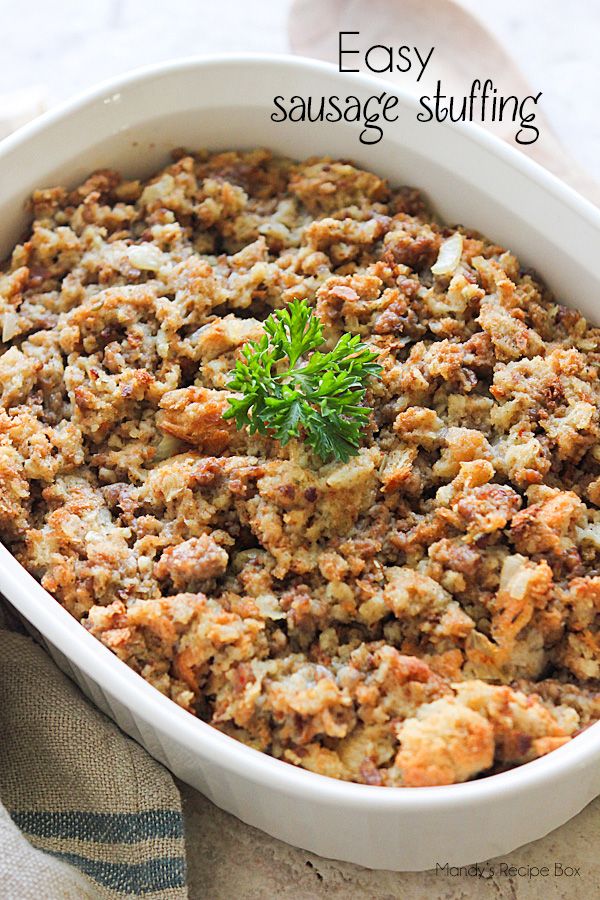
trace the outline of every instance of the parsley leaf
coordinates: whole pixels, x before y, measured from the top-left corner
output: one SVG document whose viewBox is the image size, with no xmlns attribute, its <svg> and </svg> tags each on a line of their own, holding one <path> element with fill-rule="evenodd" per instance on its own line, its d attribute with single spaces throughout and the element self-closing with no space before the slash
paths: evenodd
<svg viewBox="0 0 600 900">
<path fill-rule="evenodd" d="M 265 333 L 259 341 L 246 344 L 227 385 L 229 389 L 241 393 L 241 397 L 231 398 L 223 418 L 234 419 L 238 430 L 246 426 L 251 434 L 258 433 L 275 438 L 284 446 L 291 438 L 302 438 L 323 461 L 336 460 L 345 461 L 357 454 L 362 431 L 372 410 L 362 405 L 368 378 L 379 375 L 382 366 L 375 362 L 377 354 L 361 343 L 358 335 L 344 334 L 331 352 L 324 353 L 317 349 L 324 344 L 322 323 L 305 301 L 295 300 L 283 309 L 274 311 L 264 323 Z"/>
</svg>

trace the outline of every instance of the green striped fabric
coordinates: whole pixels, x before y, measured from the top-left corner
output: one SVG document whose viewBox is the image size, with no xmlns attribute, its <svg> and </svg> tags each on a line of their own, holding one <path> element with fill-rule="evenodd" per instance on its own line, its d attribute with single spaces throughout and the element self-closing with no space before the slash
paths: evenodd
<svg viewBox="0 0 600 900">
<path fill-rule="evenodd" d="M 0 816 L 0 880 L 3 884 L 2 900 L 48 897 L 144 898 L 148 900 L 183 900 L 187 897 L 185 847 L 180 795 L 169 773 L 87 701 L 76 686 L 58 670 L 44 651 L 25 635 L 0 629 L 0 800 L 20 832 L 7 827 L 8 817 Z M 39 884 L 46 886 L 40 896 Z"/>
</svg>

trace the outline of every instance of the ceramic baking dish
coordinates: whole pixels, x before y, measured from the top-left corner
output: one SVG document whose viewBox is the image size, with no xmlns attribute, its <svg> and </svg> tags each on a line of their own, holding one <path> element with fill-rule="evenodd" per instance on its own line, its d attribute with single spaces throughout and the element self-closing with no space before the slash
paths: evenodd
<svg viewBox="0 0 600 900">
<path fill-rule="evenodd" d="M 351 159 L 393 180 L 425 189 L 443 218 L 472 226 L 514 250 L 522 260 L 538 269 L 561 299 L 600 321 L 598 249 L 600 245 L 600 212 L 525 157 L 477 128 L 418 124 L 415 100 L 399 93 L 398 122 L 385 125 L 385 139 L 369 148 L 359 142 L 360 124 L 291 124 L 271 122 L 274 94 L 367 96 L 394 88 L 375 79 L 339 73 L 327 64 L 291 58 L 249 56 L 188 60 L 142 70 L 107 84 L 47 115 L 0 143 L 0 256 L 9 251 L 26 223 L 25 201 L 33 188 L 58 183 L 74 185 L 96 167 L 115 167 L 130 175 L 146 175 L 165 161 L 169 150 L 178 146 L 215 149 L 266 146 L 298 158 L 321 153 Z M 497 856 L 549 832 L 577 813 L 600 792 L 600 725 L 593 726 L 561 749 L 512 771 L 464 784 L 441 787 L 398 789 L 345 783 L 305 771 L 263 755 L 198 721 L 149 685 L 83 629 L 5 550 L 0 546 L 0 589 L 19 611 L 59 665 L 103 711 L 175 773 L 227 811 L 278 838 L 314 852 L 376 868 L 419 870 L 446 863 L 461 865 Z"/>
</svg>

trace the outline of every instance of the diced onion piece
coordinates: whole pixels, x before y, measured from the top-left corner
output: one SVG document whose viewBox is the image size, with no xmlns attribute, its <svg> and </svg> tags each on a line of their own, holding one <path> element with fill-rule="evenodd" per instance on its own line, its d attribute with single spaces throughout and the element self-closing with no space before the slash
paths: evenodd
<svg viewBox="0 0 600 900">
<path fill-rule="evenodd" d="M 262 616 L 272 620 L 286 619 L 286 614 L 282 609 L 276 596 L 271 593 L 265 593 L 259 595 L 255 598 L 255 602 Z"/>
<path fill-rule="evenodd" d="M 576 528 L 577 540 L 582 543 L 585 542 L 590 544 L 597 549 L 600 549 L 600 522 L 598 522 L 589 524 L 586 528 Z"/>
<path fill-rule="evenodd" d="M 169 174 L 164 174 L 159 180 L 152 183 L 144 189 L 140 198 L 141 204 L 145 206 L 161 201 L 169 197 L 173 192 L 175 188 L 175 180 L 173 176 Z"/>
<path fill-rule="evenodd" d="M 128 249 L 127 254 L 130 263 L 138 269 L 152 271 L 158 271 L 162 266 L 164 262 L 164 254 L 156 245 L 149 243 L 133 246 Z"/>
<path fill-rule="evenodd" d="M 170 435 L 166 434 L 161 439 L 156 448 L 154 460 L 158 461 L 162 461 L 176 454 L 182 446 L 182 442 L 177 438 Z"/>
<path fill-rule="evenodd" d="M 3 314 L 2 342 L 6 343 L 9 341 L 19 333 L 19 317 L 17 313 L 13 311 L 8 311 Z"/>
<path fill-rule="evenodd" d="M 463 235 L 457 232 L 444 241 L 441 245 L 436 263 L 432 266 L 431 270 L 434 275 L 448 275 L 453 273 L 456 269 L 461 259 L 463 247 Z"/>
</svg>

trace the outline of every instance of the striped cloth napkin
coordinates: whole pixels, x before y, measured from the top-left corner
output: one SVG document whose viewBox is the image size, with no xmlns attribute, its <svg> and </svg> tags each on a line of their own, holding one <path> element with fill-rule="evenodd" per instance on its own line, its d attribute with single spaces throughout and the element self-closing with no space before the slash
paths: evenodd
<svg viewBox="0 0 600 900">
<path fill-rule="evenodd" d="M 57 669 L 45 652 L 26 635 L 0 627 L 0 897 L 4 900 L 110 900 L 141 897 L 147 900 L 183 900 L 187 898 L 185 852 L 181 798 L 169 773 L 88 702 L 76 686 Z"/>
</svg>

